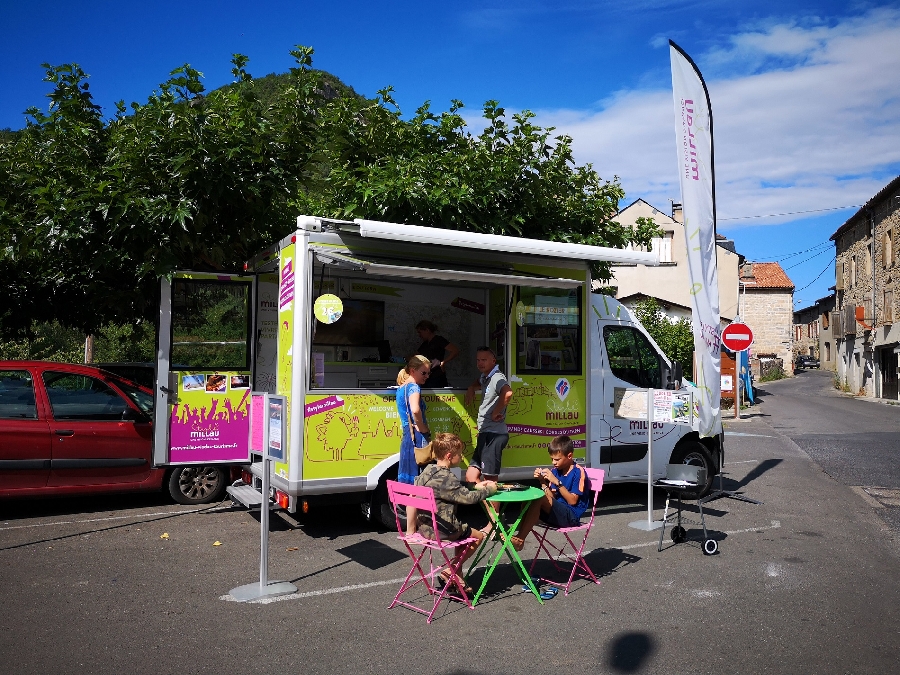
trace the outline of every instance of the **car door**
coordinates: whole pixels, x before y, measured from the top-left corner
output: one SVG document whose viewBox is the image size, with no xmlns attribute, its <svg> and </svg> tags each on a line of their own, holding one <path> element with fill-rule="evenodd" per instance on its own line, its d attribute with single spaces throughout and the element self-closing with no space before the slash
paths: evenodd
<svg viewBox="0 0 900 675">
<path fill-rule="evenodd" d="M 648 424 L 645 420 L 615 419 L 612 411 L 616 388 L 653 388 L 658 389 L 662 387 L 662 359 L 645 335 L 633 326 L 619 324 L 602 326 L 602 335 L 610 373 L 604 381 L 604 399 L 606 403 L 612 430 L 608 437 L 610 466 L 609 478 L 645 476 L 647 472 L 646 457 L 648 445 L 647 429 Z M 654 443 L 676 431 L 675 425 L 656 422 L 653 426 L 654 432 Z"/>
<path fill-rule="evenodd" d="M 52 458 L 48 486 L 111 485 L 122 487 L 146 480 L 150 475 L 151 426 L 148 418 L 133 408 L 119 392 L 99 377 L 79 372 L 60 370 L 46 370 L 42 375 L 51 411 L 50 429 L 52 442 Z"/>
<path fill-rule="evenodd" d="M 49 425 L 36 399 L 35 384 L 32 373 L 26 369 L 2 369 L 0 373 L 0 495 L 17 489 L 40 488 L 45 486 L 49 478 L 51 455 L 51 441 Z"/>
</svg>

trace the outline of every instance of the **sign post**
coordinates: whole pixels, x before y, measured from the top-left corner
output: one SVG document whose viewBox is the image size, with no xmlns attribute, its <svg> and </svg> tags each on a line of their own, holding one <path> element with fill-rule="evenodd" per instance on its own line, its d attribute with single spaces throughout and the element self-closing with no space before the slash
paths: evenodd
<svg viewBox="0 0 900 675">
<path fill-rule="evenodd" d="M 235 600 L 242 602 L 297 592 L 297 587 L 289 582 L 268 582 L 269 495 L 272 460 L 283 462 L 285 457 L 287 404 L 286 397 L 267 394 L 254 394 L 251 403 L 251 421 L 250 440 L 251 450 L 262 451 L 263 455 L 262 496 L 260 519 L 260 577 L 258 583 L 252 583 L 231 589 L 230 594 Z"/>
<path fill-rule="evenodd" d="M 739 371 L 740 353 L 748 349 L 753 341 L 753 334 L 751 328 L 737 319 L 722 331 L 721 339 L 723 346 L 735 353 L 734 380 L 734 403 L 736 411 L 735 418 L 739 417 L 740 400 L 739 395 Z M 724 490 L 722 484 L 724 469 L 724 454 L 723 456 L 723 464 L 719 472 L 719 489 L 704 498 L 702 502 L 708 502 L 723 497 L 730 498 L 756 504 L 763 503 L 745 496 L 741 492 Z"/>
</svg>

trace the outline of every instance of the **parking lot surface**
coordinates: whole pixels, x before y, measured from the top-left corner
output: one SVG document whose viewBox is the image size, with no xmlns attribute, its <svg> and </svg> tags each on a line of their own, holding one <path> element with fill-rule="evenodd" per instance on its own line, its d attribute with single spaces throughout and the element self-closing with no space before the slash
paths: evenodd
<svg viewBox="0 0 900 675">
<path fill-rule="evenodd" d="M 154 495 L 32 502 L 0 502 L 0 603 L 0 653 L 8 673 L 430 672 L 441 673 L 890 673 L 900 661 L 900 588 L 897 541 L 873 508 L 850 488 L 829 477 L 799 447 L 768 424 L 759 409 L 751 418 L 728 424 L 725 488 L 742 487 L 761 506 L 724 498 L 708 504 L 707 523 L 719 544 L 719 554 L 705 557 L 696 543 L 677 544 L 657 553 L 656 535 L 630 528 L 627 523 L 646 517 L 646 488 L 639 485 L 606 485 L 589 543 L 588 563 L 602 578 L 599 587 L 579 580 L 568 598 L 561 593 L 541 606 L 522 589 L 510 567 L 501 565 L 475 611 L 445 602 L 433 623 L 402 607 L 386 610 L 411 564 L 394 533 L 372 530 L 351 507 L 315 513 L 298 529 L 273 516 L 269 578 L 295 582 L 299 592 L 260 603 L 234 603 L 228 590 L 259 579 L 259 519 L 226 503 L 205 508 L 175 506 Z M 535 551 L 530 541 L 522 557 Z"/>
</svg>

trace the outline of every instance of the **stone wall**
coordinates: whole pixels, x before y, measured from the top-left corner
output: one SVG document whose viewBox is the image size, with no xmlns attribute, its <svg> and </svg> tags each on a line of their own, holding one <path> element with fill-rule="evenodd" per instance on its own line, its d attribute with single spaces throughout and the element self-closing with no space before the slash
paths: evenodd
<svg viewBox="0 0 900 675">
<path fill-rule="evenodd" d="M 753 330 L 754 340 L 751 350 L 754 356 L 770 354 L 783 361 L 786 375 L 792 375 L 793 337 L 793 295 L 790 289 L 758 289 L 746 288 L 742 320 Z"/>
</svg>

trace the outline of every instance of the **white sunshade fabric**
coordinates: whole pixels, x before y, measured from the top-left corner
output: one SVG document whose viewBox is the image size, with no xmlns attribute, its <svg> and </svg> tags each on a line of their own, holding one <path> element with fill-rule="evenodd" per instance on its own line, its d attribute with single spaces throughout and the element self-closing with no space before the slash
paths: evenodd
<svg viewBox="0 0 900 675">
<path fill-rule="evenodd" d="M 342 251 L 337 251 L 330 247 L 310 245 L 310 248 L 319 260 L 326 264 L 334 264 L 347 267 L 373 275 L 447 281 L 467 281 L 503 285 L 531 286 L 555 288 L 574 288 L 584 284 L 583 280 L 547 277 L 510 272 L 491 272 L 469 269 L 425 267 L 410 264 L 406 261 L 394 260 L 370 260 Z"/>
<path fill-rule="evenodd" d="M 360 219 L 353 221 L 358 226 L 360 235 L 366 237 L 485 250 L 591 261 L 656 266 L 660 263 L 658 253 L 634 251 L 587 245 L 529 239 L 508 236 L 461 231 Z"/>
</svg>

